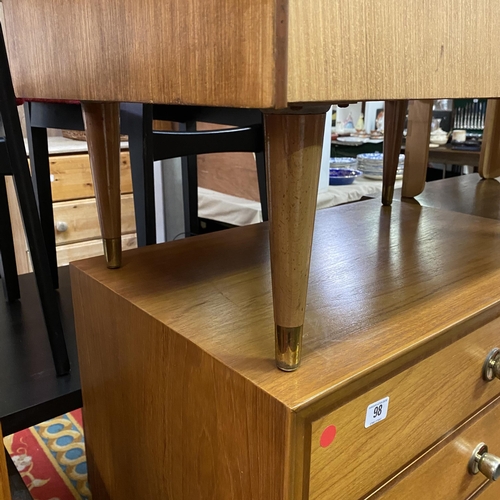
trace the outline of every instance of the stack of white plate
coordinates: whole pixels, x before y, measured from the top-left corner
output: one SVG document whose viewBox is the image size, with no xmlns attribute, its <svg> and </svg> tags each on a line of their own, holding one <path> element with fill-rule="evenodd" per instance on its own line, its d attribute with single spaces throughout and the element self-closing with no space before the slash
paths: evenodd
<svg viewBox="0 0 500 500">
<path fill-rule="evenodd" d="M 358 166 L 358 170 L 362 171 L 365 177 L 370 179 L 381 180 L 383 179 L 383 153 L 367 153 L 365 154 L 361 154 L 357 156 Z M 402 179 L 405 159 L 405 155 L 401 154 L 399 157 L 398 167 L 397 168 L 396 179 Z"/>
<path fill-rule="evenodd" d="M 358 163 L 356 158 L 348 157 L 333 157 L 335 158 L 330 158 L 330 168 L 342 168 L 357 169 L 357 163 Z"/>
</svg>

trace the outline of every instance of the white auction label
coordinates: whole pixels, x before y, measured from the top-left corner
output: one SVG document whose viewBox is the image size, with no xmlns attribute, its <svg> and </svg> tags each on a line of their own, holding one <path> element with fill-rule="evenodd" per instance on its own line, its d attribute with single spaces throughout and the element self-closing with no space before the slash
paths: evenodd
<svg viewBox="0 0 500 500">
<path fill-rule="evenodd" d="M 380 400 L 369 405 L 367 409 L 365 420 L 365 429 L 383 420 L 387 417 L 389 401 L 389 397 Z"/>
</svg>

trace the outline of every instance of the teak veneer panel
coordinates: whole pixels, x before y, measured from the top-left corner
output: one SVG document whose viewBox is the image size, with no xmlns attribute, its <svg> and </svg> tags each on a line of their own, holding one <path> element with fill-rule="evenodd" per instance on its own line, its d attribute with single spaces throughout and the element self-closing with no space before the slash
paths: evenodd
<svg viewBox="0 0 500 500">
<path fill-rule="evenodd" d="M 491 484 L 486 485 L 486 487 L 482 489 L 480 494 L 477 498 L 477 500 L 498 500 L 499 497 L 500 499 L 500 485 L 497 481 L 496 483 L 492 482 L 491 483 Z M 476 497 L 474 497 L 474 500 L 476 500 Z"/>
<path fill-rule="evenodd" d="M 500 381 L 486 383 L 481 378 L 481 369 L 487 354 L 500 344 L 500 317 L 424 360 L 368 391 L 312 424 L 310 500 L 319 500 L 347 498 L 360 498 L 378 485 L 381 479 L 388 477 L 465 420 L 477 410 L 500 394 Z M 364 428 L 367 409 L 371 404 L 390 396 L 387 418 L 368 428 Z M 325 449 L 320 446 L 322 432 L 330 425 L 336 425 L 337 435 L 333 444 Z M 349 456 L 350 467 L 345 467 L 345 456 Z M 427 495 L 430 500 L 444 497 L 434 495 Z M 413 497 L 403 495 L 395 498 L 405 499 Z M 450 365 L 461 368 L 454 372 Z"/>
<path fill-rule="evenodd" d="M 466 499 L 488 480 L 480 473 L 474 475 L 468 474 L 467 465 L 474 450 L 479 443 L 484 442 L 488 445 L 488 452 L 498 456 L 500 452 L 500 434 L 498 430 L 498 424 L 500 417 L 500 407 L 497 401 L 475 418 L 471 420 L 449 438 L 436 452 L 416 463 L 414 468 L 392 487 L 390 482 L 388 488 L 381 490 L 380 499 L 387 500 L 396 500 L 418 498 L 425 492 L 425 498 L 432 499 Z M 499 485 L 494 483 L 490 487 L 492 492 L 496 492 L 496 497 L 498 500 Z M 479 499 L 484 500 L 481 495 Z"/>
<path fill-rule="evenodd" d="M 79 330 L 79 358 L 87 361 L 81 372 L 87 388 L 84 404 L 86 443 L 91 487 L 100 500 L 139 498 L 235 500 L 278 499 L 287 479 L 285 474 L 291 418 L 285 407 L 240 375 L 236 375 L 226 366 L 200 350 L 191 342 L 105 288 L 100 288 L 94 298 L 106 304 L 107 312 L 100 311 L 91 317 L 87 317 L 90 289 L 83 286 L 91 279 L 75 272 L 74 301 L 84 308 L 77 310 Z M 119 339 L 113 350 L 106 339 L 99 339 L 105 330 L 107 339 Z M 102 357 L 94 352 L 94 346 L 102 340 Z M 150 467 L 152 457 L 161 469 Z M 108 400 L 105 410 L 101 405 L 103 396 Z M 168 411 L 167 407 L 175 401 L 175 411 Z M 214 414 L 217 406 L 224 410 Z M 86 363 L 92 358 L 92 367 Z M 138 402 L 137 393 L 143 394 Z"/>
<path fill-rule="evenodd" d="M 328 101 L 334 98 L 345 100 L 420 99 L 499 96 L 500 65 L 498 61 L 500 6 L 498 0 L 425 0 L 411 1 L 389 0 L 317 0 L 289 0 L 289 21 L 288 102 Z M 473 46 L 474 57 L 469 54 Z"/>
<path fill-rule="evenodd" d="M 422 0 L 415 2 L 392 0 L 317 0 L 143 0 L 71 0 L 4 0 L 6 39 L 16 92 L 19 97 L 187 104 L 262 108 L 286 107 L 287 103 L 355 100 L 499 97 L 500 68 L 496 47 L 500 46 L 500 6 L 496 0 Z M 475 57 L 470 57 L 471 46 Z"/>
<path fill-rule="evenodd" d="M 296 373 L 284 374 L 276 370 L 273 359 L 274 347 L 267 224 L 259 224 L 214 234 L 131 251 L 125 254 L 123 268 L 110 273 L 102 268 L 100 260 L 86 260 L 76 264 L 79 270 L 104 283 L 121 296 L 193 342 L 258 385 L 292 409 L 304 409 L 362 377 L 383 368 L 397 368 L 401 354 L 423 348 L 437 338 L 452 337 L 479 327 L 491 313 L 490 322 L 500 310 L 485 311 L 500 302 L 496 290 L 500 282 L 500 262 L 497 257 L 500 247 L 500 225 L 495 221 L 403 204 L 383 209 L 377 200 L 317 212 L 305 328 L 303 365 Z M 359 359 L 367 360 L 363 373 L 359 373 Z M 357 356 L 346 356 L 346 351 L 355 352 Z M 477 316 L 482 310 L 484 319 Z M 197 314 L 186 314 L 194 309 Z"/>
<path fill-rule="evenodd" d="M 32 0 L 4 0 L 6 38 L 16 95 L 28 97 L 107 101 L 173 103 L 259 107 L 275 107 L 278 92 L 285 96 L 285 76 L 277 77 L 285 60 L 280 54 L 283 50 L 280 33 L 285 2 L 280 0 L 206 0 L 195 2 L 180 0 L 93 0 L 46 0 L 33 4 Z M 276 81 L 279 77 L 282 82 L 278 91 Z"/>
<path fill-rule="evenodd" d="M 404 204 L 382 209 L 377 200 L 317 212 L 311 269 L 302 366 L 294 373 L 282 373 L 275 368 L 267 223 L 125 252 L 122 269 L 111 271 L 104 269 L 101 258 L 77 262 L 71 268 L 92 487 L 105 499 L 122 500 L 140 495 L 172 499 L 234 500 L 239 499 L 293 500 L 308 498 L 312 423 L 399 374 L 404 379 L 424 361 L 451 345 L 487 332 L 473 355 L 479 364 L 494 340 L 489 322 L 497 323 L 500 316 L 498 289 L 500 282 L 500 224 L 496 221 Z M 497 394 L 498 388 L 482 382 L 480 365 L 477 371 L 475 399 L 462 413 L 469 413 Z M 441 438 L 438 428 L 429 439 Z M 463 416 L 456 413 L 455 426 Z M 390 478 L 380 476 L 378 485 Z"/>
<path fill-rule="evenodd" d="M 260 202 L 260 198 L 258 181 L 255 158 L 253 153 L 215 153 L 215 154 L 198 155 L 198 186 L 215 191 L 250 200 Z"/>
<path fill-rule="evenodd" d="M 500 220 L 500 184 L 497 180 L 493 179 L 482 180 L 478 174 L 469 174 L 435 181 L 426 183 L 425 190 L 414 200 L 401 200 L 407 203 L 416 203 L 426 207 L 435 208 L 493 219 Z"/>
</svg>

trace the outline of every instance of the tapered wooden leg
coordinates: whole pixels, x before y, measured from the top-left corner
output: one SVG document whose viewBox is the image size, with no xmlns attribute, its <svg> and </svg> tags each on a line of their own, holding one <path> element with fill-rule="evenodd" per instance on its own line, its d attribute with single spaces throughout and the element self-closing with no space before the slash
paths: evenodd
<svg viewBox="0 0 500 500">
<path fill-rule="evenodd" d="M 392 204 L 398 161 L 401 149 L 406 112 L 408 104 L 408 100 L 401 100 L 397 101 L 385 101 L 384 151 L 383 174 L 382 201 L 383 205 L 388 206 Z"/>
<path fill-rule="evenodd" d="M 98 213 L 107 264 L 110 269 L 121 267 L 121 220 L 120 185 L 120 142 L 119 103 L 83 103 L 82 108 L 87 136 L 90 162 L 95 190 Z"/>
<path fill-rule="evenodd" d="M 409 102 L 408 113 L 408 122 L 405 155 L 405 165 L 403 177 L 402 193 L 402 197 L 412 198 L 422 193 L 425 187 L 426 176 L 428 164 L 430 134 L 431 128 L 433 100 L 414 100 Z"/>
<path fill-rule="evenodd" d="M 500 101 L 497 99 L 488 99 L 485 123 L 483 135 L 482 147 L 480 156 L 479 173 L 482 178 L 487 179 L 500 177 Z"/>
<path fill-rule="evenodd" d="M 279 369 L 286 371 L 293 371 L 299 366 L 308 281 L 312 239 L 317 197 L 325 118 L 325 113 L 305 115 L 283 114 L 265 114 L 265 127 L 266 155 L 268 178 L 271 262 L 276 341 L 276 362 Z"/>
<path fill-rule="evenodd" d="M 255 153 L 256 164 L 258 183 L 260 202 L 261 205 L 262 221 L 269 221 L 268 208 L 267 181 L 265 155 L 264 151 Z"/>
</svg>

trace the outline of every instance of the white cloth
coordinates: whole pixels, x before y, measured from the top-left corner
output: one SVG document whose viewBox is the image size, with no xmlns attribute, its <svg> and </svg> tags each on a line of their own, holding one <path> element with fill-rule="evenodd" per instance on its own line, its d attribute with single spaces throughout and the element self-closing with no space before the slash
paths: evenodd
<svg viewBox="0 0 500 500">
<path fill-rule="evenodd" d="M 199 202 L 199 217 L 214 220 L 237 226 L 247 225 L 262 222 L 262 215 L 260 203 L 258 202 L 225 194 L 204 188 L 198 188 Z M 359 200 L 365 196 L 376 198 L 381 195 L 382 187 L 382 181 L 360 178 L 350 185 L 346 186 L 330 186 L 326 192 L 318 193 L 317 210 Z M 399 189 L 402 185 L 402 181 L 397 181 L 395 188 Z"/>
<path fill-rule="evenodd" d="M 69 154 L 86 153 L 88 150 L 88 146 L 86 141 L 81 141 L 70 139 L 60 136 L 48 137 L 48 149 L 50 155 L 63 154 Z M 120 146 L 122 150 L 124 149 L 128 149 L 128 142 L 121 142 Z M 29 151 L 28 146 L 28 140 L 24 138 L 26 153 L 28 154 Z"/>
</svg>

